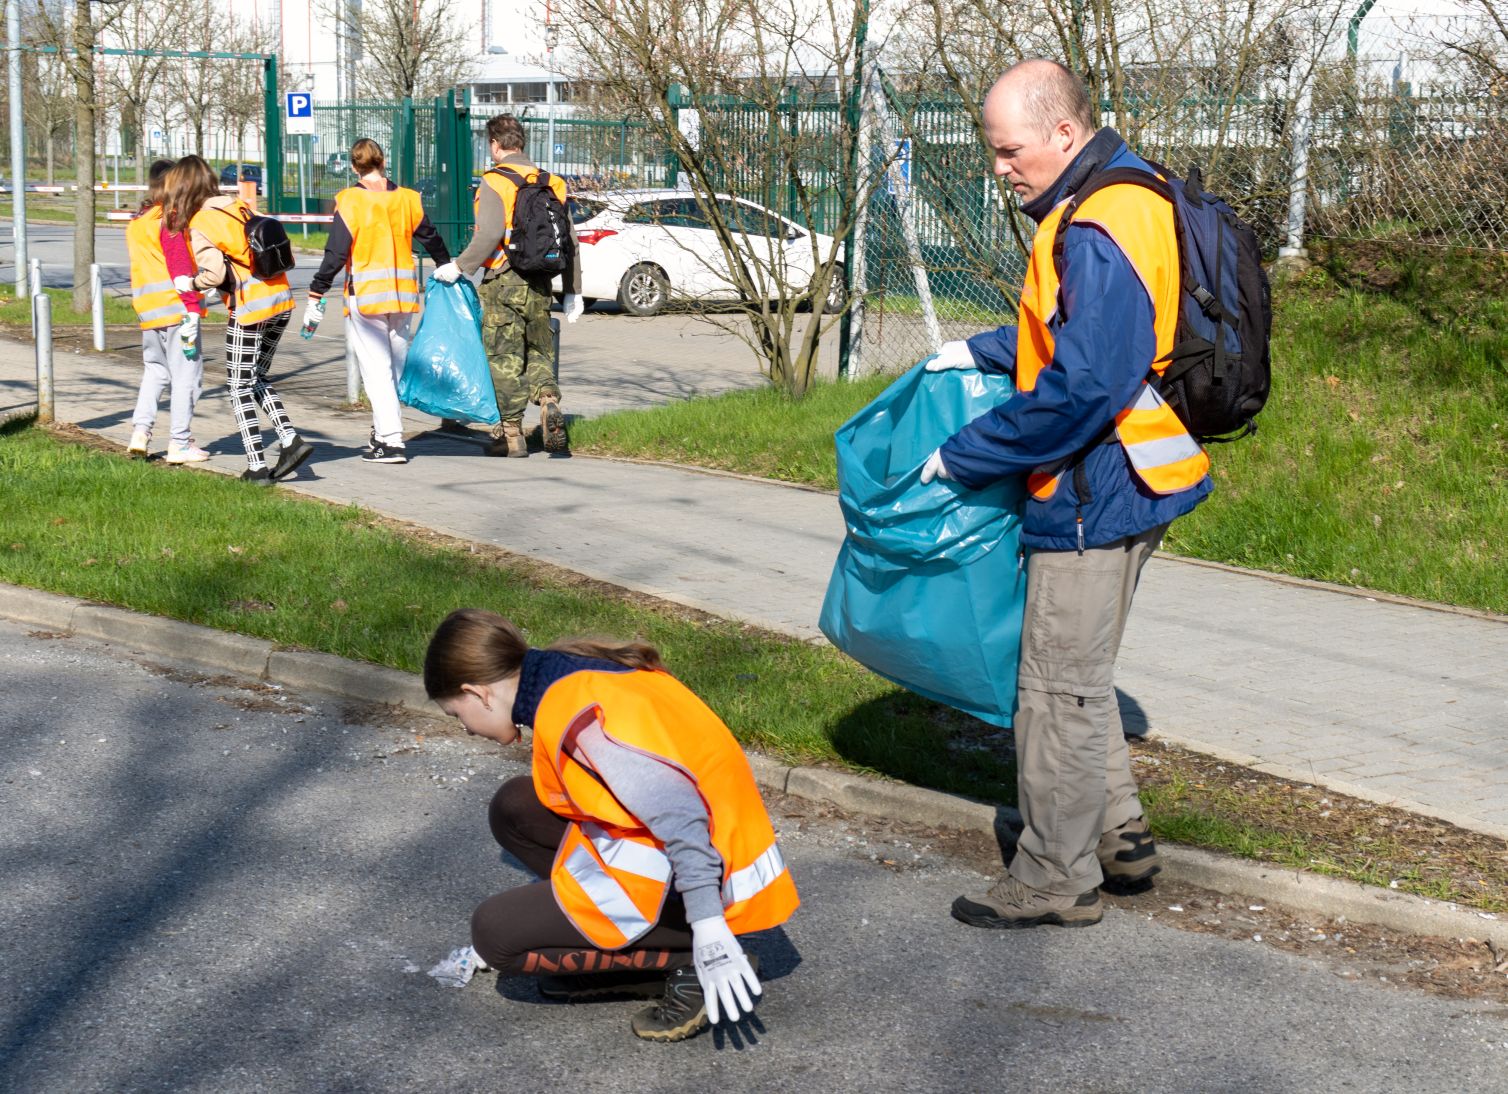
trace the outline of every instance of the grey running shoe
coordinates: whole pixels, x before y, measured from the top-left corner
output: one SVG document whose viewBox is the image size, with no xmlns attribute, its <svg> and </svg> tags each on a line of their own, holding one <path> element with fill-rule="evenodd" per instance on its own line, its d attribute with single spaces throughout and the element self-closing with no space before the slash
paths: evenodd
<svg viewBox="0 0 1508 1094">
<path fill-rule="evenodd" d="M 953 903 L 951 913 L 955 919 L 972 926 L 997 929 L 1013 929 L 1044 925 L 1083 927 L 1099 923 L 1102 917 L 1102 907 L 1097 888 L 1076 896 L 1060 896 L 1035 889 L 1007 874 L 982 896 L 961 895 Z"/>
<path fill-rule="evenodd" d="M 631 1031 L 641 1039 L 670 1043 L 689 1039 L 709 1026 L 703 991 L 694 966 L 685 966 L 673 971 L 665 982 L 663 995 L 659 1002 L 638 1012 L 631 1020 Z M 757 975 L 759 961 L 755 954 L 747 954 L 749 962 Z"/>
<path fill-rule="evenodd" d="M 1102 835 L 1097 848 L 1097 853 L 1104 876 L 1102 887 L 1109 892 L 1126 895 L 1148 891 L 1153 885 L 1152 877 L 1160 872 L 1161 866 L 1155 842 L 1144 817 L 1138 817 Z"/>
</svg>

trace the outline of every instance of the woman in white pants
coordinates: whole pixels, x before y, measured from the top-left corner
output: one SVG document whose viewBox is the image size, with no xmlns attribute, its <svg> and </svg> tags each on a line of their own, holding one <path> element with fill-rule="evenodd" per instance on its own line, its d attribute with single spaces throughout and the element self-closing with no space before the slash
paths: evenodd
<svg viewBox="0 0 1508 1094">
<path fill-rule="evenodd" d="M 335 198 L 335 212 L 322 264 L 311 282 L 303 329 L 307 337 L 317 326 L 324 315 L 324 296 L 342 271 L 351 342 L 373 413 L 372 435 L 363 460 L 375 463 L 407 463 L 396 384 L 408 349 L 412 315 L 419 310 L 419 289 L 413 247 L 417 239 L 438 267 L 450 261 L 448 249 L 422 209 L 419 193 L 386 180 L 384 151 L 373 139 L 357 140 L 351 151 L 352 170 L 359 176 L 358 185 L 341 190 Z"/>
</svg>

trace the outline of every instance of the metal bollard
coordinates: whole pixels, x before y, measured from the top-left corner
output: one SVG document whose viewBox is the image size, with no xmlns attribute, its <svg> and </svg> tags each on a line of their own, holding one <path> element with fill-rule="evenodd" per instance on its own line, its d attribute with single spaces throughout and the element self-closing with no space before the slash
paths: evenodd
<svg viewBox="0 0 1508 1094">
<path fill-rule="evenodd" d="M 30 289 L 30 295 L 33 301 L 40 295 L 44 295 L 41 280 L 40 259 L 32 258 L 29 263 L 30 273 L 29 277 Z M 32 313 L 33 318 L 32 327 L 33 338 L 37 338 L 36 310 L 33 306 Z"/>
<path fill-rule="evenodd" d="M 101 266 L 96 262 L 90 266 L 90 282 L 93 340 L 93 346 L 96 351 L 102 352 L 106 349 L 105 338 L 105 308 L 102 285 Z"/>
<path fill-rule="evenodd" d="M 353 341 L 351 335 L 351 316 L 344 316 L 344 335 L 347 377 L 347 403 L 353 406 L 359 402 L 361 391 L 359 367 L 356 358 Z"/>
<path fill-rule="evenodd" d="M 54 414 L 51 298 L 42 294 L 33 298 L 33 322 L 36 333 L 35 348 L 37 368 L 38 422 L 45 424 L 53 422 Z"/>
</svg>

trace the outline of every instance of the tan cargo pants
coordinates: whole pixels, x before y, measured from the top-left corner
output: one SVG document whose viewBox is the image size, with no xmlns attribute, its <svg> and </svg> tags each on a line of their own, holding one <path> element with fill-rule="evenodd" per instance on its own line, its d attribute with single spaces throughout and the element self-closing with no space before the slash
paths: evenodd
<svg viewBox="0 0 1508 1094">
<path fill-rule="evenodd" d="M 1103 878 L 1095 849 L 1102 834 L 1142 814 L 1113 686 L 1113 668 L 1140 572 L 1166 532 L 1167 525 L 1086 551 L 1035 551 L 1027 556 L 1027 589 L 1014 724 L 1018 769 L 1018 802 L 1025 826 L 1009 873 L 1031 887 L 1060 895 L 1078 895 L 1097 887 Z"/>
</svg>

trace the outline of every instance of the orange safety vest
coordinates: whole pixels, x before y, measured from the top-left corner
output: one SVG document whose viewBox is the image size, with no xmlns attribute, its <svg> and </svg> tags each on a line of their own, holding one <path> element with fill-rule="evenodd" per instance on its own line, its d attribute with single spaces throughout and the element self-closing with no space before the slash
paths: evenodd
<svg viewBox="0 0 1508 1094">
<path fill-rule="evenodd" d="M 179 294 L 174 288 L 160 240 L 162 217 L 161 207 L 154 205 L 130 222 L 125 232 L 131 272 L 132 304 L 138 314 L 141 330 L 155 329 L 179 324 L 188 313 Z"/>
<path fill-rule="evenodd" d="M 1143 365 L 1161 375 L 1170 360 L 1180 307 L 1180 261 L 1172 207 L 1166 200 L 1138 185 L 1111 185 L 1092 194 L 1076 211 L 1072 224 L 1091 224 L 1101 229 L 1123 251 L 1150 297 L 1154 309 L 1155 357 Z M 1204 479 L 1210 469 L 1208 456 L 1156 390 L 1144 380 L 1131 404 L 1115 415 L 1117 437 L 1139 479 L 1153 492 L 1166 495 L 1192 488 Z M 1018 391 L 1033 391 L 1040 371 L 1052 365 L 1055 339 L 1048 323 L 1057 310 L 1059 282 L 1052 251 L 1058 225 L 1068 203 L 1066 198 L 1039 224 L 1019 305 L 1016 381 Z M 1065 462 L 1038 468 L 1027 477 L 1028 490 L 1036 500 L 1046 500 L 1055 494 Z"/>
<path fill-rule="evenodd" d="M 483 174 L 483 183 L 498 194 L 504 206 L 505 233 L 483 265 L 488 269 L 498 269 L 507 263 L 507 246 L 510 241 L 513 224 L 513 215 L 518 189 L 511 176 L 494 167 Z M 568 200 L 565 182 L 558 174 L 551 173 L 549 186 L 564 205 Z M 529 182 L 536 181 L 539 172 L 538 168 L 525 168 L 520 165 L 503 164 Z M 474 220 L 479 216 L 480 187 L 474 200 Z"/>
<path fill-rule="evenodd" d="M 533 742 L 533 782 L 541 803 L 570 822 L 549 876 L 555 899 L 575 927 L 597 948 L 610 951 L 626 948 L 654 926 L 670 888 L 672 869 L 663 847 L 637 817 L 627 811 L 597 777 L 570 755 L 576 735 L 595 723 L 611 740 L 669 765 L 691 779 L 709 812 L 711 843 L 723 860 L 722 902 L 729 927 L 738 935 L 785 923 L 800 903 L 746 757 L 728 728 L 695 694 L 668 673 L 646 670 L 626 672 L 583 670 L 560 679 L 547 689 L 536 711 Z"/>
<path fill-rule="evenodd" d="M 295 304 L 286 274 L 280 274 L 263 281 L 252 276 L 250 250 L 243 222 L 253 213 L 250 207 L 238 199 L 225 206 L 205 206 L 190 220 L 190 227 L 200 232 L 224 254 L 231 265 L 236 284 L 233 310 L 235 321 L 242 326 L 250 326 L 294 309 Z"/>
<path fill-rule="evenodd" d="M 424 216 L 419 193 L 405 188 L 377 192 L 360 186 L 343 189 L 335 196 L 335 210 L 351 233 L 352 243 L 346 288 L 347 311 L 353 304 L 362 315 L 418 312 L 419 293 L 412 239 Z"/>
</svg>

